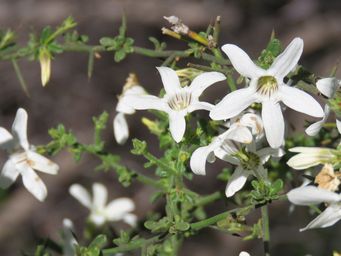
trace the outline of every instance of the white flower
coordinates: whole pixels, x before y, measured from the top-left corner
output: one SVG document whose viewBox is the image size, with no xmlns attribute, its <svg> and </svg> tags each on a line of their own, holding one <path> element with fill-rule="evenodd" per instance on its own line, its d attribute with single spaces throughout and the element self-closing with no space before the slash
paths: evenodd
<svg viewBox="0 0 341 256">
<path fill-rule="evenodd" d="M 340 87 L 341 85 L 341 81 L 336 79 L 337 78 L 323 78 L 318 81 L 316 85 L 317 85 L 317 89 L 325 96 L 328 98 L 332 98 Z M 310 125 L 306 130 L 306 133 L 311 136 L 313 136 L 317 135 L 320 130 L 323 126 L 324 124 L 327 120 L 330 114 L 330 108 L 328 104 L 325 104 L 324 111 L 325 115 L 324 115 L 323 119 Z M 339 132 L 341 135 L 341 120 L 337 119 L 336 120 L 336 125 Z"/>
<path fill-rule="evenodd" d="M 295 169 L 300 170 L 315 166 L 321 164 L 325 164 L 333 162 L 336 158 L 335 154 L 333 153 L 337 150 L 329 149 L 330 148 L 313 147 L 294 147 L 296 148 L 292 148 L 288 150 L 292 152 L 295 152 L 300 153 L 290 158 L 287 163 L 289 166 Z"/>
<path fill-rule="evenodd" d="M 331 226 L 341 219 L 341 196 L 340 194 L 312 186 L 306 186 L 304 187 L 300 187 L 289 191 L 287 195 L 290 202 L 299 205 L 309 206 L 309 205 L 325 203 L 329 206 L 316 218 L 312 221 L 304 228 L 299 230 L 304 231 L 308 229 L 317 228 L 323 228 Z"/>
<path fill-rule="evenodd" d="M 240 252 L 239 256 L 250 256 L 250 254 L 244 251 Z"/>
<path fill-rule="evenodd" d="M 313 97 L 301 90 L 286 85 L 283 80 L 290 71 L 295 68 L 303 50 L 303 40 L 299 38 L 295 38 L 285 50 L 274 61 L 270 68 L 265 70 L 257 66 L 242 49 L 235 45 L 227 44 L 221 48 L 226 53 L 235 69 L 243 76 L 250 79 L 250 83 L 248 87 L 234 91 L 226 96 L 214 107 L 210 113 L 210 117 L 215 120 L 228 119 L 237 115 L 253 103 L 258 102 L 262 103 L 262 116 L 266 137 L 271 147 L 276 148 L 280 147 L 283 143 L 284 139 L 284 121 L 280 104 L 282 102 L 289 107 L 297 111 L 316 117 L 323 117 L 324 113 L 321 107 Z"/>
<path fill-rule="evenodd" d="M 76 255 L 76 247 L 78 244 L 78 243 L 73 233 L 74 228 L 73 224 L 71 220 L 66 218 L 67 219 L 63 219 L 63 255 L 66 256 L 72 256 Z"/>
<path fill-rule="evenodd" d="M 119 198 L 112 201 L 106 205 L 108 193 L 106 187 L 102 184 L 98 183 L 94 183 L 92 188 L 93 194 L 93 199 L 84 187 L 78 184 L 73 184 L 69 189 L 70 194 L 80 202 L 84 206 L 90 210 L 90 214 L 89 218 L 91 222 L 98 226 L 102 226 L 105 222 L 118 221 L 122 220 L 133 227 L 136 223 L 137 219 L 136 215 L 131 213 L 135 208 L 135 204 L 131 199 L 127 198 Z"/>
<path fill-rule="evenodd" d="M 43 182 L 34 170 L 54 175 L 58 173 L 59 166 L 43 156 L 35 152 L 30 145 L 27 139 L 27 121 L 28 117 L 27 113 L 24 109 L 19 108 L 12 126 L 12 135 L 4 128 L 0 126 L 0 148 L 5 150 L 9 154 L 9 158 L 4 165 L 0 177 L 0 187 L 5 189 L 9 187 L 17 178 L 21 174 L 24 186 L 39 200 L 42 201 L 47 197 L 47 188 Z"/>
<path fill-rule="evenodd" d="M 166 67 L 158 67 L 164 87 L 166 93 L 162 99 L 151 95 L 143 95 L 139 96 L 135 95 L 128 95 L 126 98 L 132 108 L 139 110 L 153 109 L 166 112 L 169 117 L 169 128 L 173 138 L 177 143 L 180 142 L 184 135 L 186 128 L 185 116 L 189 113 L 201 109 L 210 111 L 213 106 L 209 103 L 199 101 L 199 97 L 206 88 L 215 83 L 226 79 L 223 74 L 216 72 L 208 72 L 200 74 L 192 81 L 191 85 L 182 88 L 178 77 L 175 71 Z"/>
<path fill-rule="evenodd" d="M 283 155 L 283 151 L 281 149 L 265 148 L 257 151 L 256 149 L 255 142 L 252 142 L 252 135 L 249 129 L 239 123 L 234 123 L 229 130 L 215 138 L 213 140 L 208 146 L 201 147 L 195 150 L 191 156 L 190 165 L 193 172 L 199 175 L 206 175 L 205 164 L 206 166 L 206 160 L 210 162 L 214 162 L 215 156 L 222 160 L 226 161 L 237 166 L 226 187 L 225 193 L 228 198 L 232 196 L 243 187 L 249 175 L 258 175 L 266 179 L 266 171 L 262 165 L 268 160 L 270 156 L 275 156 L 279 157 Z M 246 143 L 251 143 L 248 145 L 244 148 L 237 142 Z"/>
<path fill-rule="evenodd" d="M 139 85 L 135 74 L 131 73 L 128 78 L 125 85 L 123 88 L 123 92 L 120 96 L 116 108 L 117 113 L 113 121 L 114 136 L 118 144 L 124 144 L 127 140 L 129 136 L 129 130 L 127 121 L 125 115 L 131 115 L 135 113 L 135 109 L 130 106 L 129 101 L 125 100 L 127 95 L 141 95 L 146 94 L 144 88 Z"/>
</svg>

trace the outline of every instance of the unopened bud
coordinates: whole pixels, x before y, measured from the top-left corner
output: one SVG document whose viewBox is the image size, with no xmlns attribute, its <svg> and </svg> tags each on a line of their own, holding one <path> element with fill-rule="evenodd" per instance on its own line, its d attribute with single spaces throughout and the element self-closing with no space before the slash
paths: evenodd
<svg viewBox="0 0 341 256">
<path fill-rule="evenodd" d="M 51 55 L 49 51 L 45 48 L 42 48 L 40 51 L 39 55 L 39 59 L 41 70 L 41 81 L 43 86 L 45 86 L 48 82 L 50 78 L 51 72 Z"/>
</svg>

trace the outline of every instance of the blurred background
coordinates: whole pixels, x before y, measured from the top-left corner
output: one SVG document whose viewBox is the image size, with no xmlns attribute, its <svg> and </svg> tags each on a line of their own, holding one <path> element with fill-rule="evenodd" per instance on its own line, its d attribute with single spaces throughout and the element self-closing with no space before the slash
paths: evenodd
<svg viewBox="0 0 341 256">
<path fill-rule="evenodd" d="M 278 1 L 242 0 L 238 1 L 208 0 L 169 1 L 151 0 L 138 1 L 120 0 L 83 1 L 69 0 L 1 0 L 0 5 L 0 29 L 10 28 L 18 33 L 20 42 L 25 42 L 29 31 L 39 31 L 46 25 L 55 26 L 71 14 L 79 24 L 78 31 L 89 36 L 91 44 L 98 44 L 99 38 L 116 34 L 120 23 L 122 11 L 126 13 L 128 21 L 128 35 L 135 39 L 136 45 L 153 48 L 147 37 L 152 36 L 167 42 L 169 49 L 184 49 L 184 45 L 161 34 L 161 27 L 168 25 L 162 16 L 177 15 L 194 31 L 204 30 L 220 14 L 222 23 L 220 44 L 234 43 L 239 45 L 255 58 L 266 45 L 273 29 L 280 40 L 286 45 L 296 36 L 303 37 L 305 44 L 304 54 L 301 63 L 320 76 L 327 76 L 340 57 L 341 49 L 341 1 L 306 0 Z M 66 53 L 55 58 L 52 65 L 52 77 L 46 88 L 42 88 L 40 81 L 40 70 L 38 62 L 19 61 L 32 97 L 26 97 L 20 87 L 11 64 L 7 62 L 0 62 L 0 125 L 10 129 L 17 107 L 24 107 L 29 113 L 28 133 L 30 142 L 37 145 L 49 142 L 47 129 L 61 123 L 75 132 L 82 142 L 90 142 L 92 138 L 92 116 L 98 115 L 104 110 L 109 111 L 112 121 L 117 100 L 128 73 L 135 72 L 143 86 L 153 94 L 159 91 L 161 82 L 155 68 L 162 61 L 132 54 L 120 64 L 115 63 L 112 54 L 104 53 L 101 58 L 96 60 L 93 77 L 89 80 L 87 76 L 87 55 L 80 53 Z M 58 176 L 41 175 L 48 188 L 49 195 L 44 203 L 40 203 L 23 188 L 20 179 L 8 191 L 0 191 L 0 255 L 10 256 L 33 251 L 38 238 L 49 237 L 58 240 L 63 218 L 68 217 L 76 223 L 76 231 L 80 236 L 88 212 L 68 194 L 68 187 L 74 182 L 80 183 L 90 188 L 94 181 L 104 182 L 110 189 L 110 199 L 122 196 L 132 197 L 137 205 L 136 213 L 142 218 L 149 210 L 160 209 L 160 205 L 150 205 L 148 198 L 153 189 L 135 183 L 126 190 L 116 181 L 114 172 L 96 174 L 93 170 L 98 162 L 94 159 L 86 156 L 77 166 L 68 153 L 62 153 L 53 159 L 62 167 Z M 270 206 L 271 226 L 271 246 L 273 255 L 332 255 L 332 249 L 340 249 L 341 223 L 332 228 L 301 233 L 297 230 L 306 225 L 311 218 L 306 208 L 297 208 L 290 216 L 288 204 L 277 202 Z M 240 237 L 235 237 L 207 229 L 185 242 L 180 255 L 210 256 L 237 255 L 242 250 L 247 250 L 253 255 L 262 255 L 262 243 L 258 240 L 243 243 Z M 110 151 L 120 154 L 128 166 L 141 171 L 143 158 L 129 156 L 130 142 L 123 146 L 118 146 L 114 141 L 110 120 L 105 136 Z M 211 193 L 219 189 L 224 190 L 225 184 L 214 178 L 223 163 L 217 163 L 207 177 L 195 177 L 191 186 L 199 193 Z M 132 137 L 147 139 L 151 148 L 157 149 L 158 142 L 155 137 L 149 137 L 147 129 L 140 124 L 141 112 L 129 119 Z M 224 210 L 227 206 L 220 202 L 208 209 L 210 215 Z M 215 98 L 227 88 L 209 89 L 210 98 Z M 3 164 L 6 157 L 1 151 L 0 159 Z M 303 125 L 303 115 L 296 115 L 301 119 Z M 293 117 L 297 114 L 289 112 Z"/>
</svg>

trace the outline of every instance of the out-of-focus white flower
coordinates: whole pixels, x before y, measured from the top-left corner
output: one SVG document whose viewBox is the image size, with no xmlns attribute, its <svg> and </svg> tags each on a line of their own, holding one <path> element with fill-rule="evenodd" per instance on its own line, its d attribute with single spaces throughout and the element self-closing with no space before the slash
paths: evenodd
<svg viewBox="0 0 341 256">
<path fill-rule="evenodd" d="M 92 200 L 91 197 L 87 190 L 82 186 L 78 184 L 73 184 L 69 189 L 70 194 L 80 202 L 84 206 L 90 210 L 90 214 L 89 218 L 91 222 L 98 226 L 102 226 L 105 222 L 118 221 L 122 220 L 133 227 L 136 223 L 137 219 L 136 215 L 131 213 L 135 208 L 135 204 L 131 199 L 127 198 L 119 198 L 112 201 L 106 205 L 107 201 L 108 193 L 106 187 L 102 184 L 98 183 L 94 183 L 92 188 L 93 194 Z"/>
<path fill-rule="evenodd" d="M 315 166 L 321 164 L 326 164 L 331 163 L 336 159 L 336 155 L 335 154 L 336 150 L 327 148 L 315 147 L 297 147 L 289 149 L 289 151 L 299 153 L 288 160 L 287 164 L 291 167 L 298 170 L 304 169 Z"/>
<path fill-rule="evenodd" d="M 38 200 L 43 201 L 47 195 L 47 188 L 43 182 L 34 170 L 54 175 L 58 173 L 59 166 L 43 156 L 35 152 L 33 148 L 30 145 L 27 139 L 27 121 L 28 117 L 27 113 L 24 109 L 19 108 L 12 126 L 12 135 L 4 128 L 0 126 L 0 148 L 4 150 L 9 154 L 9 158 L 4 165 L 0 177 L 0 187 L 5 189 L 15 182 L 20 173 L 22 177 L 23 183 L 27 190 L 33 194 Z"/>
<path fill-rule="evenodd" d="M 243 76 L 249 78 L 250 82 L 248 87 L 234 91 L 223 98 L 210 112 L 210 117 L 215 120 L 219 120 L 228 119 L 237 115 L 253 103 L 258 102 L 262 103 L 262 118 L 266 137 L 271 147 L 276 148 L 280 147 L 284 141 L 284 121 L 280 102 L 297 111 L 316 117 L 324 117 L 324 112 L 320 105 L 313 97 L 301 90 L 286 85 L 283 80 L 287 74 L 295 68 L 302 53 L 303 49 L 303 40 L 299 38 L 295 38 L 283 52 L 274 61 L 270 68 L 265 70 L 256 65 L 242 49 L 235 45 L 227 44 L 221 48 L 226 53 L 235 69 Z"/>
<path fill-rule="evenodd" d="M 129 101 L 125 100 L 127 95 L 142 95 L 147 94 L 143 87 L 138 84 L 137 78 L 135 74 L 131 73 L 127 79 L 125 86 L 124 84 L 122 95 L 119 96 L 118 105 L 117 103 L 116 109 L 117 113 L 113 121 L 114 136 L 118 144 L 124 144 L 127 140 L 129 136 L 129 129 L 128 124 L 126 119 L 126 115 L 131 115 L 135 113 L 135 109 L 130 106 Z"/>
<path fill-rule="evenodd" d="M 76 254 L 76 247 L 78 244 L 78 243 L 74 235 L 74 227 L 72 221 L 69 219 L 65 218 L 64 220 L 63 218 L 63 255 L 66 256 L 75 256 Z"/>
<path fill-rule="evenodd" d="M 256 142 L 252 142 L 252 134 L 248 127 L 255 127 L 254 123 L 249 123 L 237 122 L 232 124 L 229 130 L 213 139 L 213 140 L 208 146 L 200 147 L 193 152 L 190 161 L 191 168 L 194 173 L 200 175 L 206 175 L 206 160 L 213 163 L 216 157 L 237 166 L 233 174 L 230 178 L 226 187 L 225 193 L 227 197 L 231 197 L 244 186 L 248 176 L 253 174 L 265 178 L 267 176 L 266 171 L 263 167 L 263 164 L 272 156 L 279 157 L 283 155 L 283 150 L 278 148 L 274 149 L 269 147 L 256 151 Z M 240 143 L 248 144 L 245 149 Z M 256 122 L 260 120 L 255 119 L 250 119 Z M 240 120 L 244 120 L 242 116 Z"/>
<path fill-rule="evenodd" d="M 249 256 L 251 255 L 247 252 L 244 251 L 240 252 L 239 256 Z"/>
<path fill-rule="evenodd" d="M 166 112 L 169 117 L 169 128 L 173 138 L 177 143 L 181 141 L 184 135 L 186 128 L 185 116 L 189 113 L 198 110 L 206 110 L 210 111 L 213 105 L 209 103 L 199 101 L 199 97 L 206 88 L 215 83 L 226 79 L 223 74 L 216 72 L 208 72 L 198 75 L 192 82 L 190 86 L 181 87 L 179 79 L 175 71 L 167 67 L 158 67 L 158 68 L 166 93 L 162 99 L 152 95 L 127 95 L 125 99 L 129 102 L 130 106 L 138 110 L 154 109 Z"/>
<path fill-rule="evenodd" d="M 299 231 L 304 231 L 308 229 L 319 228 L 323 228 L 331 226 L 341 219 L 341 195 L 337 193 L 333 192 L 313 186 L 307 186 L 301 187 L 289 191 L 287 195 L 290 202 L 294 204 L 307 206 L 315 204 L 325 203 L 329 206 L 316 218 L 312 221 L 304 228 Z"/>
<path fill-rule="evenodd" d="M 341 85 L 341 81 L 335 78 L 324 78 L 317 81 L 317 87 L 320 92 L 325 96 L 328 98 L 332 98 L 340 87 Z M 324 108 L 324 114 L 325 112 L 323 119 L 310 125 L 306 130 L 306 133 L 311 136 L 313 136 L 317 135 L 320 130 L 323 126 L 324 124 L 327 120 L 330 114 L 330 108 L 328 104 L 326 104 Z M 336 125 L 339 132 L 341 135 L 341 120 L 337 119 L 336 120 Z"/>
</svg>

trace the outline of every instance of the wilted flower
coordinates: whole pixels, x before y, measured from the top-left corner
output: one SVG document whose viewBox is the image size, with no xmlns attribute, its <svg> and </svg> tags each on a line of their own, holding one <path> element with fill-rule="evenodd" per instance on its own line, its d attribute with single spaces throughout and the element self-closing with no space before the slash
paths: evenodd
<svg viewBox="0 0 341 256">
<path fill-rule="evenodd" d="M 130 106 L 138 110 L 153 109 L 163 111 L 167 113 L 169 117 L 169 128 L 173 138 L 177 143 L 180 142 L 184 135 L 186 128 L 185 116 L 190 113 L 196 110 L 201 110 L 201 109 L 210 111 L 213 105 L 209 103 L 199 101 L 199 97 L 206 88 L 215 83 L 226 79 L 223 74 L 216 72 L 208 72 L 198 75 L 189 86 L 181 87 L 179 79 L 175 71 L 167 67 L 158 67 L 158 68 L 166 93 L 162 99 L 152 95 L 127 95 L 125 99 L 129 102 Z"/>
<path fill-rule="evenodd" d="M 133 227 L 136 223 L 137 219 L 136 215 L 131 213 L 135 208 L 135 204 L 131 199 L 127 198 L 119 198 L 112 201 L 106 205 L 108 194 L 106 187 L 102 184 L 98 183 L 94 183 L 92 188 L 93 196 L 92 200 L 90 195 L 84 187 L 78 184 L 73 184 L 69 189 L 70 194 L 80 202 L 84 206 L 90 210 L 90 214 L 89 218 L 91 222 L 98 226 L 102 226 L 105 222 L 118 221 L 122 220 Z"/>
<path fill-rule="evenodd" d="M 117 103 L 116 109 L 117 113 L 113 121 L 114 136 L 118 144 L 124 144 L 129 136 L 129 129 L 128 124 L 126 119 L 126 115 L 131 115 L 135 113 L 135 109 L 130 106 L 129 101 L 126 100 L 126 96 L 131 95 L 142 95 L 146 94 L 144 88 L 139 85 L 137 78 L 135 74 L 131 73 L 127 79 L 123 89 L 122 95 L 119 96 L 118 105 Z"/>
<path fill-rule="evenodd" d="M 174 32 L 181 34 L 187 35 L 189 32 L 190 31 L 188 26 L 183 23 L 182 20 L 175 16 L 170 16 L 168 17 L 164 16 L 164 20 L 165 19 L 173 26 L 171 27 Z"/>
<path fill-rule="evenodd" d="M 316 147 L 297 147 L 289 149 L 289 151 L 299 153 L 288 160 L 287 164 L 291 167 L 298 170 L 304 169 L 315 166 L 321 164 L 326 164 L 331 163 L 336 160 L 336 156 L 335 154 L 337 151 L 333 149 Z"/>
<path fill-rule="evenodd" d="M 63 255 L 66 256 L 72 256 L 76 255 L 76 247 L 78 244 L 78 243 L 73 233 L 74 228 L 73 224 L 71 220 L 66 218 L 67 219 L 63 219 L 63 234 L 62 232 L 63 238 Z"/>
<path fill-rule="evenodd" d="M 308 229 L 319 228 L 323 228 L 331 226 L 341 219 L 341 195 L 337 193 L 313 186 L 303 186 L 289 191 L 287 195 L 290 202 L 294 204 L 307 206 L 315 204 L 327 203 L 327 207 L 319 216 L 312 221 L 304 228 L 299 231 L 304 231 Z"/>
<path fill-rule="evenodd" d="M 335 78 L 324 78 L 317 81 L 317 87 L 320 92 L 325 96 L 328 98 L 332 98 L 340 87 L 341 86 L 341 82 Z M 306 129 L 306 133 L 311 136 L 315 136 L 320 130 L 324 124 L 327 120 L 330 114 L 330 108 L 328 104 L 326 104 L 324 108 L 324 112 L 325 114 L 322 120 L 319 121 L 312 124 Z M 336 125 L 339 132 L 341 135 L 341 121 L 338 119 L 336 119 Z"/>
<path fill-rule="evenodd" d="M 322 169 L 315 178 L 315 183 L 318 184 L 318 187 L 324 189 L 335 192 L 336 191 L 337 191 L 339 186 L 341 182 L 340 182 L 339 178 L 341 178 L 341 173 L 339 172 L 334 172 L 334 169 L 332 165 L 330 164 L 325 164 Z"/>
<path fill-rule="evenodd" d="M 9 158 L 4 165 L 0 177 L 0 187 L 7 188 L 16 180 L 19 174 L 21 174 L 24 186 L 39 200 L 42 201 L 46 198 L 47 194 L 46 186 L 34 170 L 54 175 L 59 171 L 59 166 L 43 156 L 35 152 L 33 148 L 30 145 L 27 139 L 27 121 L 28 117 L 27 113 L 24 109 L 19 108 L 12 126 L 12 135 L 4 128 L 0 126 L 0 148 L 4 150 L 9 154 Z"/>
<path fill-rule="evenodd" d="M 271 147 L 276 148 L 280 147 L 283 143 L 284 139 L 284 121 L 280 104 L 282 102 L 289 107 L 297 111 L 316 117 L 323 117 L 324 113 L 320 105 L 313 97 L 301 90 L 289 86 L 284 83 L 284 78 L 289 72 L 295 68 L 303 50 L 303 40 L 299 38 L 295 38 L 284 51 L 284 52 L 277 57 L 269 69 L 265 70 L 257 66 L 242 49 L 235 45 L 227 44 L 221 48 L 226 53 L 235 69 L 243 76 L 249 78 L 250 82 L 248 87 L 234 91 L 221 100 L 210 112 L 210 117 L 215 120 L 228 119 L 237 115 L 253 103 L 258 102 L 262 103 L 262 116 L 266 137 Z"/>
</svg>

